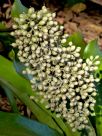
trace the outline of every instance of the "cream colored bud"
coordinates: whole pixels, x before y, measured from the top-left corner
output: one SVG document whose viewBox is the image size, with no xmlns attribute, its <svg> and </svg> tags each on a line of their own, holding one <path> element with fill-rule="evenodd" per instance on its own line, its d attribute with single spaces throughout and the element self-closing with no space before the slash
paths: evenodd
<svg viewBox="0 0 102 136">
<path fill-rule="evenodd" d="M 35 19 L 37 17 L 35 13 L 33 13 L 33 15 L 32 13 L 30 17 L 33 19 Z"/>
<path fill-rule="evenodd" d="M 61 42 L 62 44 L 66 42 L 66 39 L 62 39 Z"/>
<path fill-rule="evenodd" d="M 15 32 L 13 32 L 9 33 L 13 36 L 15 36 Z"/>
<path fill-rule="evenodd" d="M 47 24 L 50 26 L 54 25 L 53 24 L 53 21 L 49 21 Z"/>
<path fill-rule="evenodd" d="M 98 82 L 101 80 L 98 78 L 96 78 L 95 81 Z"/>
<path fill-rule="evenodd" d="M 10 44 L 14 47 L 15 47 L 19 46 L 15 43 Z"/>
<path fill-rule="evenodd" d="M 28 9 L 28 14 L 33 14 L 34 12 L 34 8 L 32 7 Z"/>
<path fill-rule="evenodd" d="M 99 59 L 99 58 L 98 54 L 96 57 L 95 55 L 95 59 Z"/>
<path fill-rule="evenodd" d="M 72 51 L 74 51 L 76 47 L 73 45 L 70 47 L 71 52 Z"/>
<path fill-rule="evenodd" d="M 64 28 L 64 26 L 60 26 L 60 30 L 63 30 Z"/>
<path fill-rule="evenodd" d="M 55 18 L 56 17 L 56 13 L 52 13 L 52 17 Z"/>
<path fill-rule="evenodd" d="M 90 95 L 95 96 L 98 94 L 95 92 L 94 92 Z"/>
<path fill-rule="evenodd" d="M 81 56 L 80 55 L 80 54 L 75 52 L 74 56 L 77 57 Z"/>
<path fill-rule="evenodd" d="M 78 71 L 78 67 L 73 67 L 73 71 L 75 72 Z"/>
<path fill-rule="evenodd" d="M 14 28 L 12 29 L 17 29 L 18 27 L 16 24 L 12 26 Z"/>
<path fill-rule="evenodd" d="M 27 26 L 29 25 L 25 24 L 20 27 L 25 30 L 29 27 Z"/>
<path fill-rule="evenodd" d="M 68 44 L 71 46 L 74 44 L 70 41 Z"/>
<path fill-rule="evenodd" d="M 81 48 L 82 47 L 77 47 L 75 51 L 78 52 L 80 52 Z"/>
<path fill-rule="evenodd" d="M 39 25 L 45 25 L 46 22 L 42 20 L 42 21 L 39 22 Z"/>
<path fill-rule="evenodd" d="M 46 7 L 44 5 L 42 8 L 42 12 L 45 13 L 49 12 L 48 11 Z"/>
<path fill-rule="evenodd" d="M 93 64 L 98 65 L 100 64 L 100 61 L 94 61 L 96 62 Z"/>
<path fill-rule="evenodd" d="M 32 22 L 31 20 L 30 25 L 32 28 L 35 24 L 35 22 L 33 21 Z"/>
</svg>

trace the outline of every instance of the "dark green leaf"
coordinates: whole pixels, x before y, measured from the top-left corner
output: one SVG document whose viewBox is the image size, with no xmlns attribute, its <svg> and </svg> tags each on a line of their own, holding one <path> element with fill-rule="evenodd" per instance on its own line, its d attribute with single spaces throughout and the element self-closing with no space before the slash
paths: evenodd
<svg viewBox="0 0 102 136">
<path fill-rule="evenodd" d="M 6 30 L 7 29 L 4 23 L 2 22 L 0 22 L 0 31 Z"/>
<path fill-rule="evenodd" d="M 14 0 L 14 1 L 11 12 L 12 17 L 18 17 L 21 13 L 25 12 L 26 13 L 28 9 L 23 5 L 22 4 L 20 0 Z"/>
<path fill-rule="evenodd" d="M 0 136 L 60 136 L 56 131 L 50 128 L 46 125 L 44 125 L 35 121 L 28 119 L 17 114 L 8 113 L 0 112 Z"/>
<path fill-rule="evenodd" d="M 96 84 L 97 92 L 98 90 L 96 99 L 96 101 L 97 99 L 95 108 L 96 118 L 96 126 L 97 134 L 98 136 L 102 136 L 102 80 L 100 80 L 100 82 Z"/>
<path fill-rule="evenodd" d="M 0 32 L 0 40 L 6 47 L 11 45 L 11 43 L 15 41 L 15 38 L 11 36 L 8 32 Z"/>
<path fill-rule="evenodd" d="M 86 47 L 84 51 L 84 58 L 87 58 L 91 56 L 97 56 L 97 55 L 101 57 L 102 57 L 102 53 L 99 48 L 99 46 L 97 42 L 97 40 L 94 40 L 90 42 Z"/>
</svg>

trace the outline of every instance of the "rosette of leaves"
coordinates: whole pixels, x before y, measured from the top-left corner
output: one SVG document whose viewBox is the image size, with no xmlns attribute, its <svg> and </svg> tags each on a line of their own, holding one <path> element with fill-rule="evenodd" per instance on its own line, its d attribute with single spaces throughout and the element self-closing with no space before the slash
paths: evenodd
<svg viewBox="0 0 102 136">
<path fill-rule="evenodd" d="M 14 47 L 19 49 L 17 55 L 20 61 L 24 64 L 26 68 L 23 72 L 23 74 L 28 74 L 32 76 L 30 80 L 32 88 L 36 93 L 36 97 L 34 97 L 34 100 L 42 102 L 45 104 L 45 108 L 55 113 L 57 117 L 61 117 L 72 127 L 72 131 L 81 130 L 88 127 L 88 116 L 94 112 L 94 107 L 96 102 L 95 98 L 96 94 L 96 90 L 94 82 L 98 82 L 100 80 L 94 77 L 93 72 L 98 69 L 99 63 L 100 65 L 99 56 L 94 56 L 96 57 L 90 56 L 88 59 L 84 60 L 80 57 L 80 52 L 81 48 L 74 45 L 72 41 L 68 42 L 66 47 L 62 47 L 64 43 L 65 45 L 69 34 L 64 34 L 63 30 L 64 28 L 58 24 L 58 22 L 54 20 L 56 13 L 51 13 L 44 5 L 40 11 L 34 11 L 34 8 L 30 8 L 27 13 L 20 14 L 20 17 L 14 19 L 15 23 L 14 22 L 13 28 L 16 30 L 10 34 L 13 36 L 15 36 L 16 40 L 12 45 Z"/>
</svg>

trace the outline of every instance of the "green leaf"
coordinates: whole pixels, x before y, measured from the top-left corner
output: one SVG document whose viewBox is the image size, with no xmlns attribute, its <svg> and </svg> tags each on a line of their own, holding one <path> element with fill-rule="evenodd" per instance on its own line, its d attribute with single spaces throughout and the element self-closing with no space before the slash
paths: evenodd
<svg viewBox="0 0 102 136">
<path fill-rule="evenodd" d="M 98 67 L 98 71 L 97 69 L 96 73 L 97 71 L 96 76 L 98 75 L 99 78 L 102 79 L 102 59 L 101 57 L 100 62 L 101 62 L 99 66 Z"/>
<path fill-rule="evenodd" d="M 8 113 L 2 112 L 0 112 L 0 135 L 3 136 L 60 136 L 56 131 L 50 128 L 46 125 L 39 123 L 36 121 L 31 120 L 21 116 L 17 114 Z"/>
<path fill-rule="evenodd" d="M 102 80 L 100 80 L 100 82 L 96 84 L 96 86 L 98 93 L 97 91 L 96 104 L 95 108 L 96 118 L 96 126 L 97 134 L 98 136 L 102 136 Z"/>
<path fill-rule="evenodd" d="M 20 0 L 14 0 L 14 1 L 11 12 L 11 16 L 14 17 L 18 17 L 21 13 L 25 12 L 25 13 L 29 10 L 24 6 L 23 6 Z"/>
<path fill-rule="evenodd" d="M 2 22 L 0 22 L 0 31 L 7 30 L 6 25 Z"/>
<path fill-rule="evenodd" d="M 15 41 L 15 38 L 11 36 L 8 32 L 0 32 L 0 41 L 7 47 L 11 45 L 11 43 Z"/>
<path fill-rule="evenodd" d="M 82 47 L 81 48 L 80 54 L 82 58 L 83 57 L 83 53 L 86 46 L 86 45 L 83 38 L 81 33 L 77 32 L 73 34 L 69 37 L 68 38 L 66 43 L 64 44 L 63 45 L 63 46 L 67 46 L 69 42 L 73 42 L 74 45 L 78 47 Z"/>
<path fill-rule="evenodd" d="M 9 54 L 8 55 L 11 60 L 14 60 L 15 58 L 15 53 L 13 49 L 9 52 Z"/>
<path fill-rule="evenodd" d="M 84 51 L 84 58 L 87 58 L 91 56 L 97 56 L 97 55 L 101 57 L 102 57 L 102 53 L 99 48 L 99 46 L 97 42 L 97 40 L 94 40 L 90 42 L 86 47 Z"/>
</svg>

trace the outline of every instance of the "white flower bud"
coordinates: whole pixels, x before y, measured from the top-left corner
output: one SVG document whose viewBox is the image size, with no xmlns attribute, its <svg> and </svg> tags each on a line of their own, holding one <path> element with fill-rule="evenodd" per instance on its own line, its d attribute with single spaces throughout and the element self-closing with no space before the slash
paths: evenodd
<svg viewBox="0 0 102 136">
<path fill-rule="evenodd" d="M 25 20 L 24 18 L 20 18 L 19 21 L 20 24 L 22 24 L 26 21 Z"/>
<path fill-rule="evenodd" d="M 34 13 L 29 16 L 33 19 L 35 19 L 37 17 L 35 13 Z"/>
<path fill-rule="evenodd" d="M 39 25 L 45 25 L 46 22 L 43 20 L 39 22 Z"/>
<path fill-rule="evenodd" d="M 15 47 L 19 46 L 15 43 L 10 44 L 14 47 Z"/>
<path fill-rule="evenodd" d="M 49 26 L 52 26 L 53 25 L 53 21 L 51 21 L 47 22 L 48 27 Z"/>
<path fill-rule="evenodd" d="M 83 75 L 84 74 L 84 70 L 80 70 L 78 73 L 78 74 Z"/>
<path fill-rule="evenodd" d="M 95 96 L 98 94 L 95 92 L 94 92 L 90 95 Z"/>
<path fill-rule="evenodd" d="M 60 30 L 63 30 L 64 28 L 64 26 L 60 26 Z"/>
<path fill-rule="evenodd" d="M 43 28 L 42 30 L 44 33 L 48 33 L 48 32 L 47 28 Z"/>
<path fill-rule="evenodd" d="M 79 57 L 80 55 L 80 54 L 75 52 L 74 55 L 75 57 Z"/>
<path fill-rule="evenodd" d="M 34 12 L 34 8 L 32 7 L 28 9 L 28 14 L 33 14 Z"/>
<path fill-rule="evenodd" d="M 89 107 L 89 103 L 86 102 L 84 105 L 85 108 Z"/>
<path fill-rule="evenodd" d="M 49 12 L 48 11 L 46 7 L 44 5 L 42 8 L 42 12 L 45 13 Z"/>
<path fill-rule="evenodd" d="M 25 30 L 29 27 L 27 26 L 29 25 L 25 24 L 20 27 Z"/>
<path fill-rule="evenodd" d="M 52 17 L 55 18 L 56 17 L 56 13 L 52 13 Z"/>
<path fill-rule="evenodd" d="M 72 47 L 73 43 L 71 41 L 68 43 L 70 47 L 71 45 Z"/>
<path fill-rule="evenodd" d="M 15 36 L 15 32 L 13 32 L 9 33 L 13 36 Z"/>
<path fill-rule="evenodd" d="M 16 24 L 12 26 L 14 28 L 12 29 L 17 29 L 18 27 Z"/>
<path fill-rule="evenodd" d="M 66 39 L 62 39 L 61 42 L 62 44 L 66 42 Z"/>
<path fill-rule="evenodd" d="M 75 51 L 78 52 L 80 52 L 81 48 L 82 47 L 77 47 Z"/>
<path fill-rule="evenodd" d="M 97 70 L 99 68 L 96 66 L 92 69 Z"/>
<path fill-rule="evenodd" d="M 35 22 L 33 21 L 30 22 L 30 27 L 33 27 L 35 24 Z"/>
<path fill-rule="evenodd" d="M 98 78 L 96 78 L 95 81 L 98 82 L 101 80 Z"/>
<path fill-rule="evenodd" d="M 78 71 L 78 67 L 73 67 L 73 71 L 75 72 Z"/>
<path fill-rule="evenodd" d="M 75 132 L 76 130 L 76 128 L 73 128 L 72 131 Z"/>
<path fill-rule="evenodd" d="M 74 51 L 76 47 L 73 45 L 70 47 L 70 51 Z"/>
<path fill-rule="evenodd" d="M 85 83 L 82 87 L 82 89 L 87 89 L 87 85 Z"/>
<path fill-rule="evenodd" d="M 93 62 L 94 57 L 92 56 L 90 56 L 90 60 L 92 60 Z"/>
<path fill-rule="evenodd" d="M 96 62 L 93 64 L 98 65 L 100 64 L 100 61 L 94 61 Z"/>
</svg>

